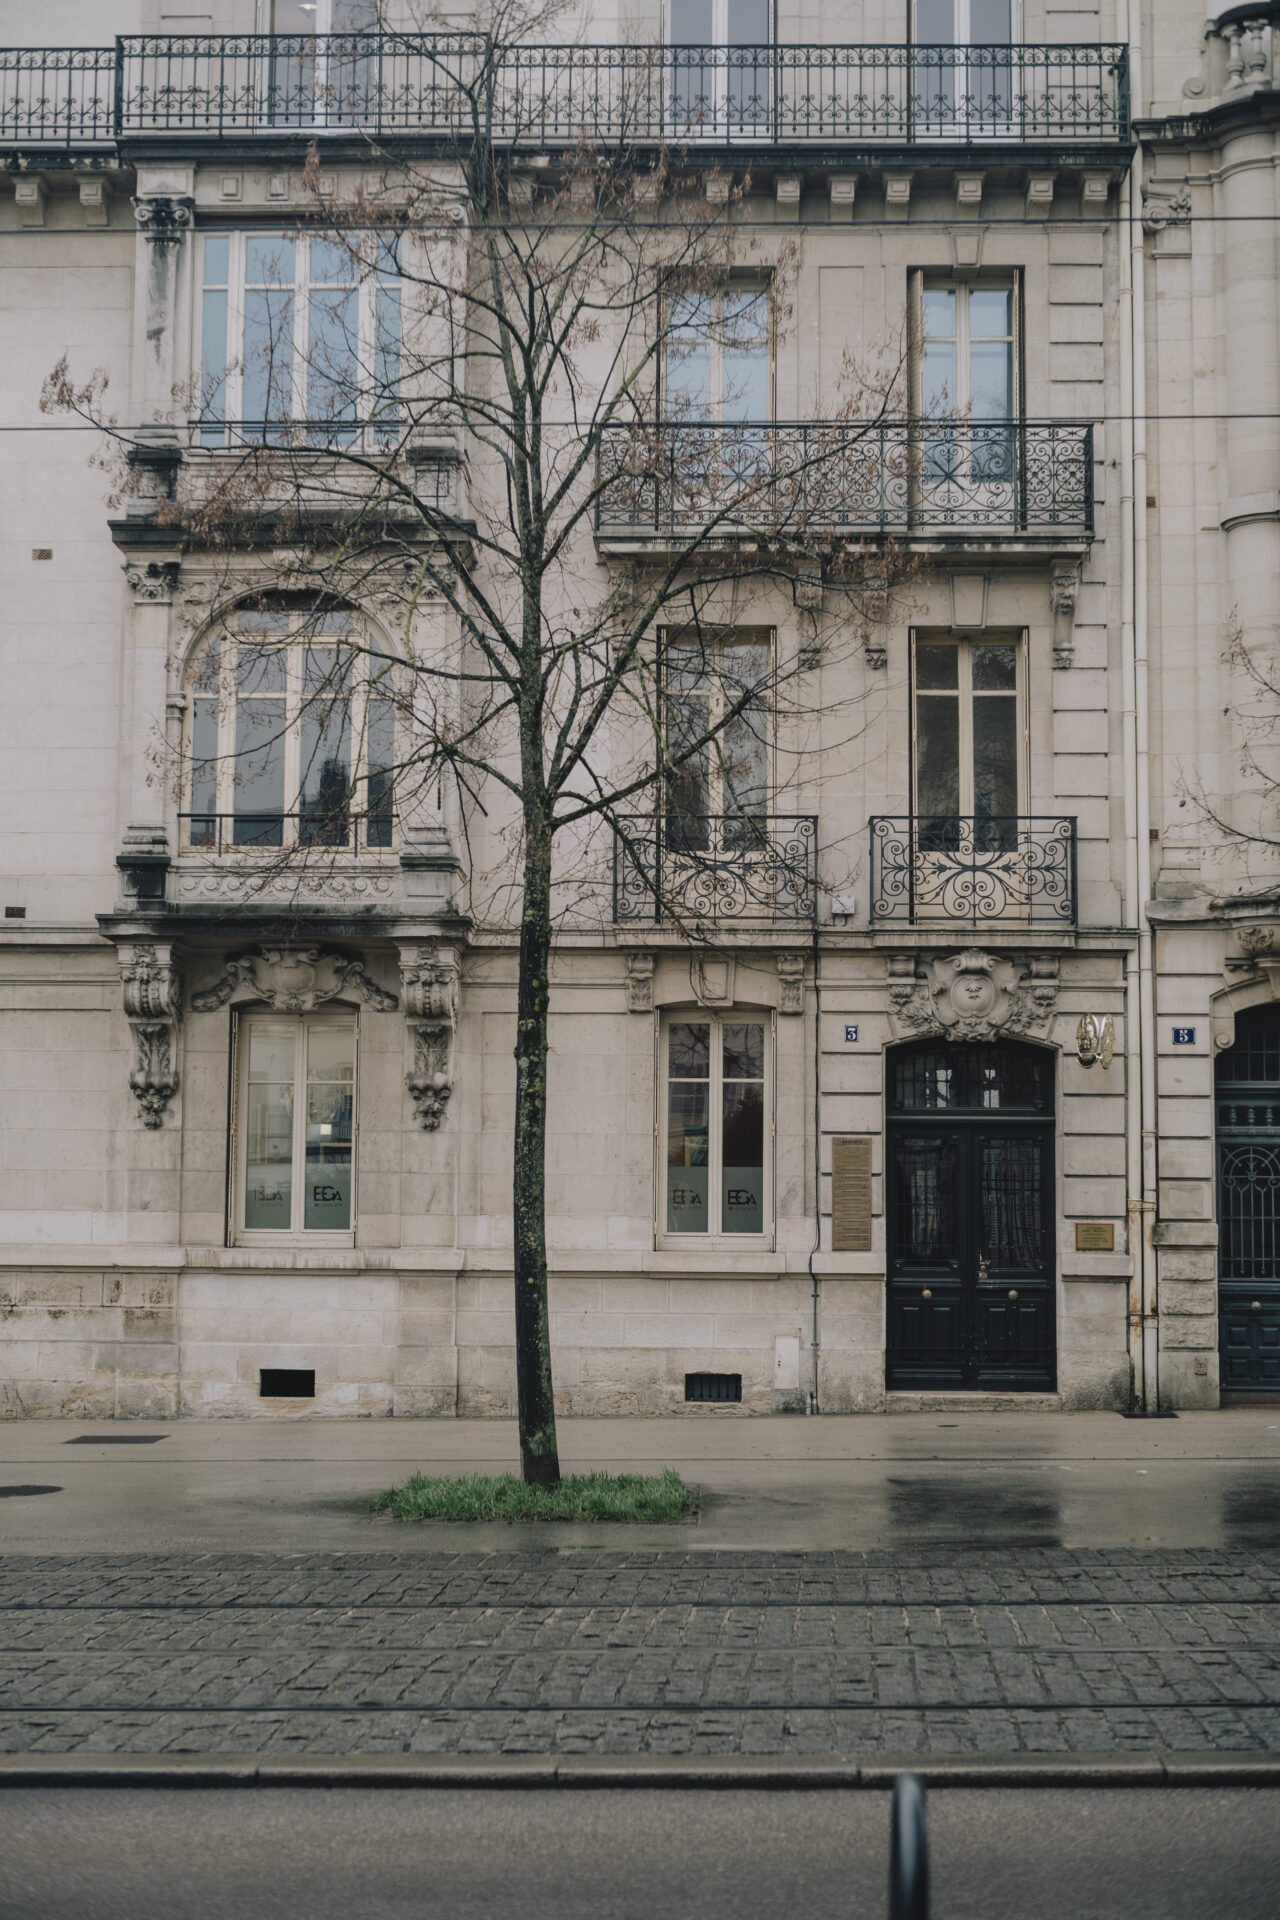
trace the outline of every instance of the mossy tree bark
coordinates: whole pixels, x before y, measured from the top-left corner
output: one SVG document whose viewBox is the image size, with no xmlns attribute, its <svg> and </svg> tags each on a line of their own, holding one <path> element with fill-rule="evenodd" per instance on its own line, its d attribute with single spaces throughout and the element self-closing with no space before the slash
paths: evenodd
<svg viewBox="0 0 1280 1920">
<path fill-rule="evenodd" d="M 545 1195 L 549 974 L 551 943 L 551 872 L 552 836 L 544 805 L 526 803 L 526 837 L 518 979 L 513 1201 L 516 1358 L 522 1477 L 530 1486 L 553 1486 L 560 1481 L 550 1347 Z"/>
</svg>

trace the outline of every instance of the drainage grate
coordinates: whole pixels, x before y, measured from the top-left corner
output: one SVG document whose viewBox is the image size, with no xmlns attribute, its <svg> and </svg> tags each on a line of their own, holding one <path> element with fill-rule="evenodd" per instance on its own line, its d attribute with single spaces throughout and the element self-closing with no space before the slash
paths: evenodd
<svg viewBox="0 0 1280 1920">
<path fill-rule="evenodd" d="M 742 1378 L 741 1374 L 715 1373 L 688 1373 L 685 1377 L 685 1402 L 710 1403 L 739 1403 L 742 1399 Z"/>
<path fill-rule="evenodd" d="M 315 1398 L 315 1369 L 262 1368 L 260 1372 L 260 1397 Z"/>
<path fill-rule="evenodd" d="M 63 1444 L 110 1445 L 154 1444 L 170 1436 L 166 1435 L 144 1434 L 111 1434 L 109 1435 L 80 1435 L 68 1440 Z"/>
<path fill-rule="evenodd" d="M 63 1490 L 59 1485 L 0 1485 L 0 1498 L 37 1496 L 59 1492 Z"/>
</svg>

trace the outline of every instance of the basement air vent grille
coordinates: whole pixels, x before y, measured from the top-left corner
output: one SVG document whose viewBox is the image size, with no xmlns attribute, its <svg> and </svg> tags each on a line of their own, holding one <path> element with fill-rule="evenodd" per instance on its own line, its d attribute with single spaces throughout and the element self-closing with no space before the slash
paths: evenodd
<svg viewBox="0 0 1280 1920">
<path fill-rule="evenodd" d="M 262 1368 L 260 1372 L 260 1397 L 311 1399 L 315 1397 L 315 1369 Z"/>
<path fill-rule="evenodd" d="M 688 1373 L 685 1377 L 685 1402 L 717 1404 L 740 1403 L 742 1399 L 742 1378 L 741 1374 L 716 1373 Z"/>
</svg>

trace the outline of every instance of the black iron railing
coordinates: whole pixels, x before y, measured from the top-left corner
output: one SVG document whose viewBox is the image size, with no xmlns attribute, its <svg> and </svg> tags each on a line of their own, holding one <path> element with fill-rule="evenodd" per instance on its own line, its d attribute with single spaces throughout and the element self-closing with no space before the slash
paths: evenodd
<svg viewBox="0 0 1280 1920">
<path fill-rule="evenodd" d="M 121 73 L 117 47 L 4 48 L 0 48 L 0 145 L 91 145 L 112 143 L 120 134 L 117 83 Z"/>
<path fill-rule="evenodd" d="M 1022 533 L 1090 535 L 1094 527 L 1093 430 L 1090 425 L 1026 422 L 935 422 L 883 421 L 874 423 L 660 424 L 610 429 L 601 451 L 596 522 L 600 535 L 695 535 L 703 529 L 775 533 L 819 529 L 855 534 L 942 535 L 951 530 L 1011 536 Z"/>
<path fill-rule="evenodd" d="M 242 854 L 253 855 L 298 848 L 366 853 L 392 850 L 395 843 L 395 816 L 376 808 L 359 816 L 352 810 L 317 807 L 288 813 L 267 810 L 226 813 L 203 811 L 179 814 L 179 851 L 213 855 Z"/>
<path fill-rule="evenodd" d="M 990 924 L 1073 926 L 1077 922 L 1076 822 L 1075 818 L 918 816 L 906 818 L 873 817 L 870 822 L 871 867 L 870 916 L 873 925 Z"/>
<path fill-rule="evenodd" d="M 677 923 L 813 923 L 816 911 L 817 816 L 804 815 L 687 815 L 674 812 L 619 820 L 614 836 L 613 915 L 615 923 L 671 920 Z"/>
<path fill-rule="evenodd" d="M 293 129 L 305 132 L 358 131 L 455 144 L 478 118 L 500 144 L 740 144 L 784 147 L 912 143 L 1110 146 L 1129 142 L 1128 52 L 1122 45 L 860 46 L 821 44 L 738 46 L 513 46 L 495 58 L 476 35 L 371 33 L 329 36 L 123 35 L 112 48 L 25 48 L 0 52 L 0 142 L 101 142 L 162 132 L 223 137 Z"/>
</svg>

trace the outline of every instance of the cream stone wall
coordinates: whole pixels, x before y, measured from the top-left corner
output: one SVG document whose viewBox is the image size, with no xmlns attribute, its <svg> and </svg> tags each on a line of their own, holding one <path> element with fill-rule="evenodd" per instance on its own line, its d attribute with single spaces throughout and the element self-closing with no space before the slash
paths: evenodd
<svg viewBox="0 0 1280 1920">
<path fill-rule="evenodd" d="M 800 201 L 780 203 L 770 167 L 758 167 L 740 263 L 768 264 L 796 236 L 801 264 L 776 348 L 776 416 L 797 420 L 836 406 L 844 350 L 901 371 L 892 409 L 905 414 L 908 292 L 913 272 L 1020 273 L 1025 417 L 1095 426 L 1093 539 L 921 542 L 918 576 L 891 599 L 880 628 L 807 672 L 782 806 L 819 815 L 819 928 L 726 932 L 733 1002 L 774 1023 L 775 1215 L 767 1244 L 744 1251 L 665 1245 L 655 1227 L 656 1038 L 664 1016 L 696 1004 L 688 949 L 669 931 L 610 925 L 607 906 L 568 918 L 553 972 L 549 1218 L 555 1383 L 566 1412 L 683 1411 L 686 1372 L 739 1373 L 744 1415 L 803 1410 L 858 1411 L 907 1403 L 886 1391 L 885 1073 L 919 969 L 975 945 L 1053 987 L 1036 1040 L 1054 1052 L 1057 1382 L 1051 1405 L 1126 1408 L 1143 1305 L 1134 1252 L 1148 1232 L 1156 1268 L 1160 1405 L 1168 1409 L 1218 1403 L 1218 1319 L 1213 1063 L 1237 1011 L 1280 992 L 1280 871 L 1270 839 L 1239 839 L 1269 819 L 1264 785 L 1241 775 L 1248 691 L 1230 651 L 1275 648 L 1280 567 L 1280 362 L 1276 191 L 1280 21 L 1253 39 L 1181 0 L 1142 9 L 1139 221 L 1149 446 L 1144 470 L 1125 468 L 1124 373 L 1130 342 L 1119 195 L 1124 167 L 989 149 L 970 164 L 804 165 Z M 40 385 L 64 350 L 75 381 L 105 370 L 108 408 L 133 427 L 175 415 L 193 364 L 195 242 L 182 224 L 163 272 L 130 202 L 191 200 L 196 228 L 231 211 L 289 222 L 303 199 L 296 159 L 25 155 L 4 151 L 26 196 L 0 181 L 0 356 L 10 425 L 0 483 L 0 639 L 6 719 L 0 949 L 0 1411 L 13 1417 L 509 1415 L 513 1407 L 510 1222 L 514 938 L 500 918 L 469 926 L 476 897 L 493 897 L 509 848 L 504 805 L 468 820 L 469 877 L 455 803 L 415 822 L 422 859 L 350 871 L 283 906 L 190 859 L 173 859 L 156 915 L 130 896 L 116 859 L 148 835 L 176 850 L 177 795 L 157 770 L 159 742 L 179 738 L 187 666 L 217 607 L 209 563 L 132 533 L 87 435 L 39 410 Z M 911 807 L 909 655 L 911 631 L 1026 634 L 1029 810 L 1078 820 L 1079 928 L 872 927 L 868 819 Z M 227 1243 L 232 1005 L 193 1006 L 267 927 L 363 963 L 389 1007 L 356 1000 L 360 1079 L 354 1247 L 273 1249 Z M 1130 505 L 1145 536 L 1153 897 L 1133 898 L 1126 822 L 1135 698 L 1125 532 Z M 91 45 L 117 32 L 248 32 L 264 24 L 251 0 L 148 0 L 102 13 L 65 0 L 38 27 L 50 46 Z M 430 1128 L 406 1083 L 424 1014 L 414 966 L 457 946 L 448 1100 Z M 795 0 L 777 18 L 783 41 L 904 42 L 906 5 Z M 872 1141 L 873 1250 L 831 1251 L 831 1141 Z M 141 948 L 177 1082 L 153 1128 L 133 1092 L 145 990 L 120 978 Z M 1026 0 L 1023 38 L 1096 44 L 1124 31 L 1127 9 Z M 790 654 L 811 634 L 791 596 L 770 588 L 751 610 Z M 660 9 L 635 4 L 591 14 L 591 39 L 654 38 Z M 314 1401 L 262 1400 L 261 1367 L 315 1368 Z M 1087 1070 L 1076 1055 L 1082 1016 L 1114 1021 L 1114 1062 Z M 1139 1035 L 1138 927 L 1154 928 L 1151 1034 Z M 1136 1131 L 1154 1157 L 1156 1211 L 1146 1220 L 1130 1177 Z M 1140 1115 L 1130 1042 L 1150 1048 L 1155 1108 Z M 457 640 L 440 605 L 422 610 L 421 644 L 447 649 Z M 853 213 L 832 211 L 829 172 L 856 174 Z M 1077 1250 L 1083 1223 L 1113 1226 L 1114 1252 Z M 270 577 L 268 553 L 245 557 L 244 591 Z"/>
</svg>

